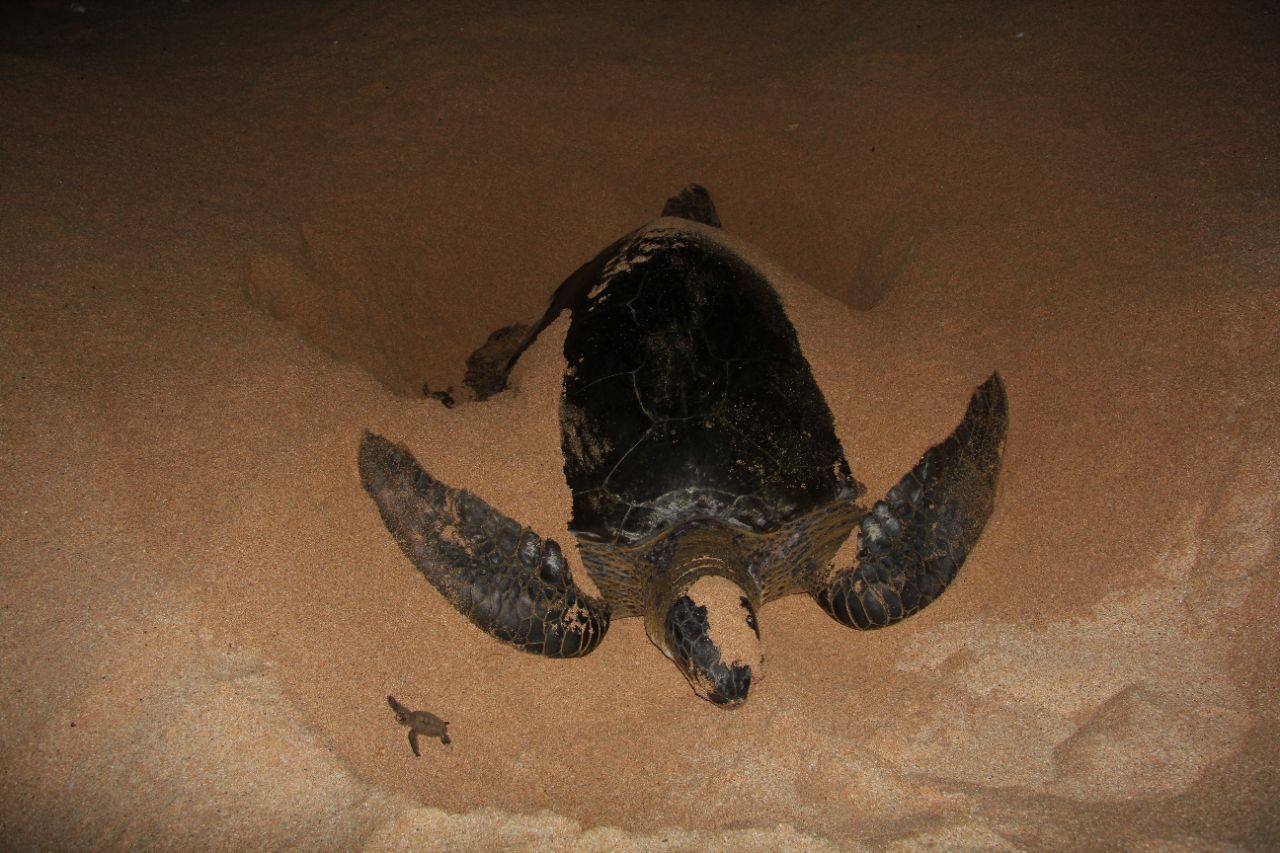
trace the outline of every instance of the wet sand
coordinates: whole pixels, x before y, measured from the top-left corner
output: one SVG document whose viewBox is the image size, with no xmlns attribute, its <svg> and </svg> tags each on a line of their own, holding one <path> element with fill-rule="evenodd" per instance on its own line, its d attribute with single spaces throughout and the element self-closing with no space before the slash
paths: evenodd
<svg viewBox="0 0 1280 853">
<path fill-rule="evenodd" d="M 1 831 L 11 849 L 1139 849 L 1267 849 L 1280 843 L 1280 552 L 1275 541 L 1280 477 L 1279 13 L 1266 3 L 1150 11 L 1045 4 L 744 7 L 495 5 L 482 12 L 400 3 L 28 4 L 0 29 L 0 437 Z M 615 622 L 600 649 L 580 661 L 545 661 L 490 641 L 449 606 L 401 556 L 358 483 L 354 449 L 366 427 L 408 444 L 431 473 L 569 546 L 556 419 L 563 321 L 538 340 L 502 396 L 449 410 L 421 393 L 460 385 L 465 357 L 496 327 L 534 320 L 562 278 L 693 180 L 709 186 L 727 229 L 777 265 L 780 292 L 831 407 L 853 471 L 875 499 L 956 424 L 973 387 L 998 368 L 1009 390 L 1011 425 L 995 515 L 955 584 L 927 611 L 885 632 L 852 633 L 803 596 L 770 603 L 759 614 L 769 667 L 744 708 L 727 714 L 696 697 L 634 619 Z M 427 739 L 415 760 L 385 696 L 450 720 L 451 746 Z"/>
</svg>

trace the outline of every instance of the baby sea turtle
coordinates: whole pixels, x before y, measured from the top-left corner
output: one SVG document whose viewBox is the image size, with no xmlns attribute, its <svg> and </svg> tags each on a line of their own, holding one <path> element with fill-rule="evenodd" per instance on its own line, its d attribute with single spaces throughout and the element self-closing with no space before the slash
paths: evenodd
<svg viewBox="0 0 1280 853">
<path fill-rule="evenodd" d="M 437 738 L 446 746 L 452 742 L 447 732 L 448 722 L 427 711 L 412 711 L 400 703 L 393 696 L 388 695 L 387 700 L 399 723 L 409 727 L 408 739 L 414 756 L 420 757 L 418 735 Z"/>
<path fill-rule="evenodd" d="M 401 446 L 367 432 L 358 453 L 362 481 L 404 554 L 457 609 L 494 637 L 530 652 L 556 657 L 584 656 L 598 646 L 612 618 L 642 616 L 651 641 L 678 665 L 698 694 L 725 708 L 742 704 L 763 663 L 756 612 L 771 599 L 806 591 L 835 619 L 853 628 L 883 628 L 919 611 L 941 594 L 972 550 L 992 510 L 1007 423 L 1006 395 L 998 373 L 977 388 L 958 427 L 868 510 L 859 500 L 866 489 L 852 477 L 828 407 L 768 276 L 729 247 L 708 193 L 695 184 L 667 202 L 660 218 L 615 242 L 569 277 L 556 292 L 544 317 L 511 345 L 507 359 L 488 358 L 491 375 L 468 375 L 478 397 L 502 387 L 514 361 L 565 308 L 572 313 L 563 349 L 567 364 L 559 406 L 564 469 L 573 500 L 570 528 L 600 598 L 587 595 L 574 583 L 559 547 L 468 493 L 437 482 Z M 856 527 L 858 538 L 853 565 L 832 565 L 837 550 Z"/>
</svg>

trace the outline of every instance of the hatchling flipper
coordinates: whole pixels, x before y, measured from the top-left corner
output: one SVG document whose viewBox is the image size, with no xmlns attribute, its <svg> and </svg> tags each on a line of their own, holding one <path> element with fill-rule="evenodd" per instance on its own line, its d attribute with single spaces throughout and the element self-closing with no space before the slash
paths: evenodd
<svg viewBox="0 0 1280 853">
<path fill-rule="evenodd" d="M 544 540 L 468 492 L 446 486 L 426 473 L 407 450 L 380 436 L 366 432 L 359 449 L 359 468 L 364 488 L 374 500 L 387 527 L 406 556 L 453 605 L 479 627 L 498 639 L 527 651 L 551 657 L 576 657 L 591 652 L 607 631 L 610 612 L 605 604 L 576 588 L 557 542 Z"/>
<path fill-rule="evenodd" d="M 825 611 L 846 625 L 863 629 L 885 627 L 914 614 L 938 597 L 952 580 L 976 542 L 992 510 L 1008 418 L 1004 385 L 998 374 L 994 374 L 974 392 L 963 420 L 946 440 L 928 450 L 917 465 L 863 518 L 859 525 L 856 566 L 839 571 L 812 594 Z"/>
</svg>

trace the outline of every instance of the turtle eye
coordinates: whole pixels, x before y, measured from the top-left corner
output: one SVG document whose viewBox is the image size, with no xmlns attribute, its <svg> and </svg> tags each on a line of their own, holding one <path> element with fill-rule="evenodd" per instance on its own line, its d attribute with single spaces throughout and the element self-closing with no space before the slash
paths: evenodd
<svg viewBox="0 0 1280 853">
<path fill-rule="evenodd" d="M 558 544 L 553 540 L 546 540 L 540 573 L 542 580 L 549 584 L 558 585 L 563 584 L 567 576 L 566 566 L 563 555 Z"/>
</svg>

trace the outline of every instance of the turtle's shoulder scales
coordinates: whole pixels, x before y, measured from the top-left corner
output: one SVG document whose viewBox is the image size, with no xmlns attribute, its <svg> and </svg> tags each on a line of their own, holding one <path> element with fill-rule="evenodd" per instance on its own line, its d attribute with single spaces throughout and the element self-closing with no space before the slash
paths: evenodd
<svg viewBox="0 0 1280 853">
<path fill-rule="evenodd" d="M 862 488 L 855 482 L 852 488 L 835 500 L 770 531 L 761 533 L 743 529 L 726 531 L 747 575 L 744 585 L 758 589 L 764 602 L 811 589 L 830 573 L 833 558 L 865 510 L 856 502 Z M 663 547 L 676 531 L 668 529 L 636 545 L 578 539 L 579 551 L 587 571 L 616 618 L 643 615 L 646 611 L 650 581 L 669 564 Z M 710 524 L 723 525 L 719 520 L 711 520 Z"/>
</svg>

